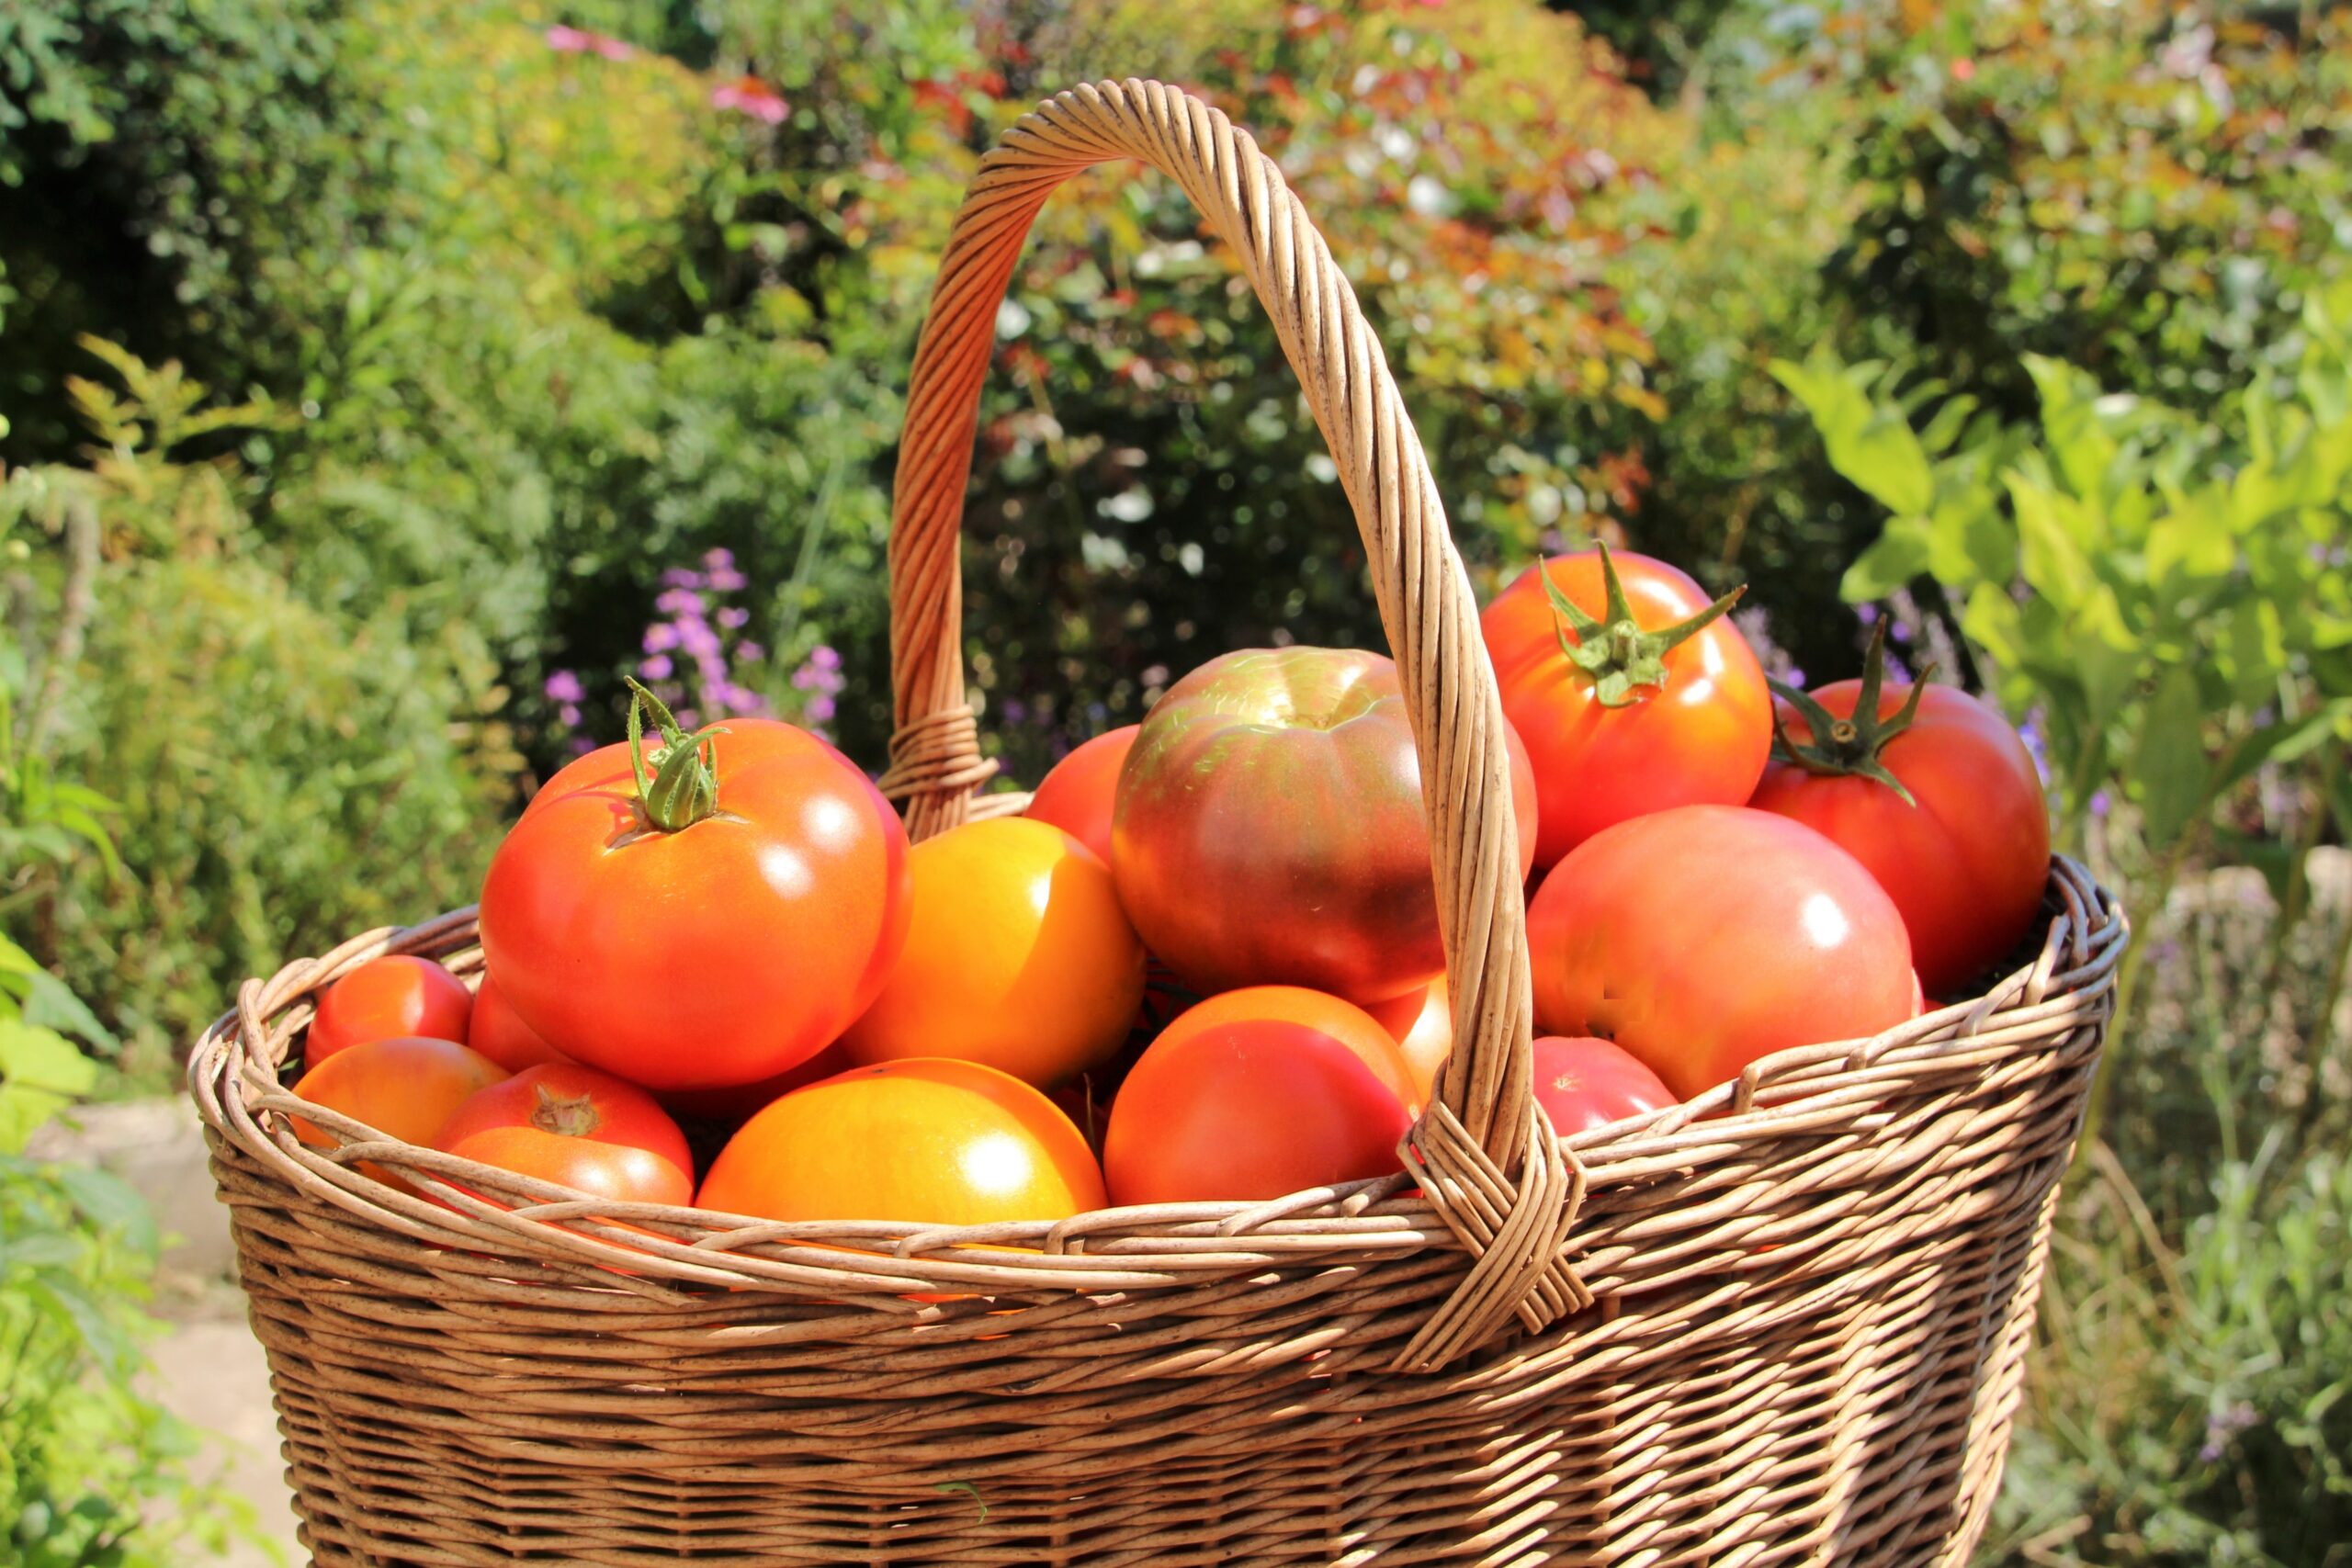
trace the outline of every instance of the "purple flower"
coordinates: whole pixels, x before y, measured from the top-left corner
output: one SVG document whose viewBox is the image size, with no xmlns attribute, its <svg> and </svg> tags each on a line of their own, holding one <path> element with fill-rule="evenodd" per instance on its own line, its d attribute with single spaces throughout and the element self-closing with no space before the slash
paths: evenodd
<svg viewBox="0 0 2352 1568">
<path fill-rule="evenodd" d="M 747 664 L 762 662 L 765 656 L 765 651 L 763 646 L 754 642 L 745 641 L 737 645 L 734 656 L 737 663 Z"/>
<path fill-rule="evenodd" d="M 692 590 L 705 586 L 702 575 L 690 569 L 683 568 L 666 569 L 661 576 L 665 588 Z"/>
<path fill-rule="evenodd" d="M 1880 608 L 1874 604 L 1865 603 L 1856 606 L 1855 613 L 1858 621 L 1864 627 L 1873 626 L 1880 618 Z"/>
<path fill-rule="evenodd" d="M 690 731 L 699 727 L 700 715 L 695 708 L 684 706 L 673 706 L 673 717 L 682 729 Z"/>
<path fill-rule="evenodd" d="M 838 652 L 828 645 L 820 644 L 812 649 L 808 656 L 808 662 L 816 668 L 829 671 L 841 670 L 842 659 Z"/>
<path fill-rule="evenodd" d="M 2238 1434 L 2261 1423 L 2259 1416 L 2250 1405 L 2242 1403 L 2227 1409 L 2209 1415 L 2206 1430 L 2206 1439 L 2199 1453 L 2199 1460 L 2208 1464 L 2217 1463 L 2222 1458 L 2229 1441 Z"/>
<path fill-rule="evenodd" d="M 651 681 L 666 680 L 673 674 L 673 660 L 665 654 L 655 654 L 641 660 L 638 668 L 638 673 L 641 679 Z"/>
<path fill-rule="evenodd" d="M 2111 796 L 2107 789 L 2102 788 L 2094 792 L 2087 803 L 2088 811 L 2093 819 L 2105 820 L 2111 808 Z"/>
<path fill-rule="evenodd" d="M 820 724 L 830 721 L 835 716 L 836 705 L 833 696 L 820 694 L 809 699 L 806 706 L 807 716 L 812 721 Z"/>
<path fill-rule="evenodd" d="M 698 659 L 716 656 L 719 650 L 719 642 L 717 634 L 707 622 L 697 618 L 682 621 L 677 627 L 679 646 Z"/>
<path fill-rule="evenodd" d="M 1889 653 L 1884 658 L 1884 672 L 1886 679 L 1898 683 L 1909 683 L 1912 678 L 1906 665 L 1898 656 Z"/>
<path fill-rule="evenodd" d="M 2018 734 L 2046 785 L 2051 776 L 2043 727 L 2044 712 L 2038 706 L 2028 711 L 2018 726 Z"/>
<path fill-rule="evenodd" d="M 585 756 L 596 749 L 595 743 L 591 738 L 584 736 L 575 736 L 567 744 L 567 750 L 572 757 Z"/>
<path fill-rule="evenodd" d="M 1018 726 L 1026 720 L 1028 714 L 1025 705 L 1015 699 L 1008 699 L 1001 705 L 1001 717 L 1004 724 L 1011 726 Z"/>
<path fill-rule="evenodd" d="M 655 602 L 656 608 L 664 614 L 675 616 L 701 616 L 706 611 L 706 603 L 701 593 L 684 586 L 672 586 L 658 596 Z"/>
<path fill-rule="evenodd" d="M 630 59 L 634 52 L 632 47 L 621 39 L 558 24 L 548 28 L 544 36 L 548 46 L 555 51 L 572 53 L 589 52 L 615 62 Z"/>
<path fill-rule="evenodd" d="M 676 648 L 678 639 L 677 628 L 669 621 L 652 623 L 645 630 L 642 640 L 642 649 L 648 653 L 662 653 Z"/>
<path fill-rule="evenodd" d="M 746 76 L 712 91 L 709 101 L 714 107 L 733 109 L 769 125 L 780 124 L 788 113 L 789 104 L 764 84 L 751 76 Z"/>
<path fill-rule="evenodd" d="M 568 728 L 576 728 L 580 726 L 582 718 L 582 709 L 575 704 L 566 703 L 558 709 L 558 717 L 561 725 Z"/>
<path fill-rule="evenodd" d="M 740 606 L 727 606 L 718 610 L 715 617 L 719 626 L 728 630 L 740 630 L 747 625 L 750 618 L 750 611 Z"/>
<path fill-rule="evenodd" d="M 567 670 L 556 670 L 546 678 L 543 690 L 548 700 L 560 704 L 570 705 L 581 702 L 584 696 L 582 685 L 576 672 Z"/>
</svg>

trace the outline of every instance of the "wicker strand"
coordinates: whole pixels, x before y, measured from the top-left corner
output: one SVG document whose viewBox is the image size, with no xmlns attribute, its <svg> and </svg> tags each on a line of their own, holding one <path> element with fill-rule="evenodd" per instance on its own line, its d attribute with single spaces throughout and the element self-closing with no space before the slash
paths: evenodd
<svg viewBox="0 0 2352 1568">
<path fill-rule="evenodd" d="M 1473 1209 L 1441 1200 L 1437 1212 L 1473 1254 L 1507 1243 L 1514 1255 L 1478 1273 L 1438 1313 L 1417 1354 L 1478 1344 L 1516 1315 L 1536 1328 L 1582 1294 L 1564 1258 L 1566 1178 L 1548 1169 L 1560 1159 L 1530 1108 L 1531 992 L 1498 696 L 1479 634 L 1476 607 L 1427 461 L 1375 335 L 1346 279 L 1274 164 L 1217 109 L 1165 84 L 1128 80 L 1061 93 L 1014 125 L 984 160 L 951 235 L 914 364 L 895 495 L 890 557 L 897 738 L 887 788 L 904 798 L 910 832 L 921 838 L 966 819 L 970 789 L 987 775 L 964 688 L 958 540 L 980 390 L 993 350 L 996 316 L 1032 221 L 1049 194 L 1072 175 L 1102 162 L 1137 158 L 1174 178 L 1239 258 L 1300 380 L 1358 521 L 1419 754 L 1458 1044 L 1438 1087 L 1452 1124 L 1441 1134 L 1425 1126 L 1408 1139 L 1409 1157 L 1448 1193 L 1480 1193 Z"/>
</svg>

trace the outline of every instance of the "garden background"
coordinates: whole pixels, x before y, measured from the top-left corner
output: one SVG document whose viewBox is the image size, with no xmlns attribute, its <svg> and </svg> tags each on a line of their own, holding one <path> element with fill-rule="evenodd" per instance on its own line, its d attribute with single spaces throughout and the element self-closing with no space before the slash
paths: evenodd
<svg viewBox="0 0 2352 1568">
<path fill-rule="evenodd" d="M 2055 0 L 1275 3 L 1266 0 L 0 0 L 0 1532 L 25 1564 L 191 1562 L 238 1522 L 136 1379 L 154 1228 L 118 1183 L 14 1155 L 67 1101 L 155 1092 L 239 980 L 361 930 L 469 902 L 490 849 L 538 776 L 619 728 L 621 679 L 638 673 L 699 717 L 770 711 L 821 728 L 878 767 L 888 718 L 883 557 L 897 416 L 927 285 L 956 198 L 992 134 L 1041 95 L 1096 75 L 1159 75 L 1204 92 L 1278 157 L 1383 331 L 1482 594 L 1543 552 L 1604 536 L 1749 592 L 1741 624 L 1780 673 L 1846 676 L 1882 618 L 1900 656 L 1996 697 L 2045 761 L 2062 843 L 2125 891 L 2138 925 L 2118 1044 L 2065 1204 L 2034 1383 L 1986 1560 L 2012 1564 L 2352 1564 L 2352 1005 L 2348 1005 L 2352 711 L 2352 20 L 2341 6 Z M 1332 469 L 1250 291 L 1167 182 L 1102 172 L 1051 204 L 1004 307 L 970 505 L 967 637 L 984 727 L 1022 780 L 1229 646 L 1379 642 L 1361 557 Z"/>
</svg>

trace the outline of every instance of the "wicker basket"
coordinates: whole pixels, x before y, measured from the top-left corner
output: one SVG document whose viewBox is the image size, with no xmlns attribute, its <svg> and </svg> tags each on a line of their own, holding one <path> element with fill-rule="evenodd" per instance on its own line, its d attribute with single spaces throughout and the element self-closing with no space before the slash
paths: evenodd
<svg viewBox="0 0 2352 1568">
<path fill-rule="evenodd" d="M 890 551 L 898 734 L 888 784 L 917 838 L 992 807 L 962 680 L 957 528 L 997 309 L 1032 218 L 1056 186 L 1091 164 L 1140 158 L 1177 180 L 1236 252 L 1274 321 L 1354 506 L 1419 742 L 1460 1048 L 1408 1150 L 1414 1175 L 1258 1204 L 1193 1204 L 1091 1213 L 1065 1223 L 916 1232 L 890 1224 L 780 1224 L 596 1200 L 397 1143 L 291 1099 L 279 1071 L 326 983 L 385 951 L 480 966 L 470 911 L 365 938 L 246 986 L 190 1061 L 315 1562 L 339 1565 L 782 1563 L 1961 1563 L 1982 1526 L 2001 1467 L 2056 1196 L 2106 1023 L 2123 918 L 2077 865 L 2053 865 L 2042 940 L 1991 992 L 1875 1038 L 1781 1054 L 1695 1102 L 1559 1143 L 1530 1098 L 1528 964 L 1495 687 L 1425 457 L 1354 296 L 1272 164 L 1219 113 L 1172 87 L 1130 81 L 1067 92 L 1023 120 L 987 160 L 956 226 L 914 368 Z M 286 1120 L 299 1107 L 341 1144 L 330 1154 L 298 1144 Z M 401 1173 L 439 1202 L 363 1175 L 359 1160 Z"/>
</svg>

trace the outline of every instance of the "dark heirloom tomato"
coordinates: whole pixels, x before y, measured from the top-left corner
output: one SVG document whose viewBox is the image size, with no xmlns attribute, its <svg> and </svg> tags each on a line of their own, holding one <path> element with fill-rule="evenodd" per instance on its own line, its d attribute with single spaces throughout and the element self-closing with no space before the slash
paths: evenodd
<svg viewBox="0 0 2352 1568">
<path fill-rule="evenodd" d="M 1517 728 L 1532 764 L 1539 805 L 1535 863 L 1545 867 L 1605 827 L 1645 813 L 1688 804 L 1742 805 L 1755 787 L 1772 742 L 1772 707 L 1764 675 L 1751 649 L 1723 614 L 1736 594 L 1711 603 L 1690 577 L 1661 561 L 1602 549 L 1553 558 L 1521 576 L 1486 609 L 1481 623 L 1507 716 Z"/>
<path fill-rule="evenodd" d="M 1261 983 L 1310 987 L 1358 1002 L 1375 1001 L 1422 987 L 1444 967 L 1418 761 L 1393 661 L 1370 652 L 1299 647 L 1229 653 L 1199 667 L 1171 687 L 1147 716 L 1118 784 L 1112 857 L 1121 898 L 1147 946 L 1193 987 L 1207 993 Z M 1532 850 L 1532 780 L 1515 739 L 1509 740 L 1522 869 Z"/>
<path fill-rule="evenodd" d="M 518 1016 L 565 1055 L 658 1092 L 745 1085 L 787 1072 L 837 1039 L 878 994 L 905 941 L 908 915 L 906 842 L 897 817 L 865 775 L 829 747 L 776 740 L 739 760 L 732 730 L 689 740 L 641 689 L 662 728 L 666 754 L 643 780 L 585 781 L 529 810 L 496 852 L 483 891 L 479 924 L 488 966 Z"/>
<path fill-rule="evenodd" d="M 1090 739 L 1067 755 L 1047 773 L 1034 794 L 1024 816 L 1063 829 L 1108 863 L 1111 857 L 1111 839 L 1117 783 L 1140 727 L 1127 725 Z"/>
<path fill-rule="evenodd" d="M 1809 694 L 1789 691 L 1783 737 L 1751 803 L 1818 829 L 1861 862 L 1893 897 L 1908 928 L 1920 982 L 1929 995 L 1951 997 L 2010 953 L 2040 911 L 2051 863 L 2048 813 L 2039 774 L 2018 733 L 1992 708 L 1955 688 L 1925 682 L 1883 687 L 1883 643 L 1875 642 L 1862 680 L 1838 682 Z"/>
<path fill-rule="evenodd" d="M 1598 833 L 1557 863 L 1528 910 L 1536 1026 L 1546 1033 L 1610 1039 L 1651 1069 L 1678 1098 L 1687 1100 L 1732 1078 L 1759 1056 L 1792 1046 L 1869 1037 L 1914 1016 L 1916 984 L 1905 926 L 1893 902 L 1860 863 L 1820 834 L 1785 818 L 1742 807 L 1691 806 L 1637 818 Z"/>
</svg>

